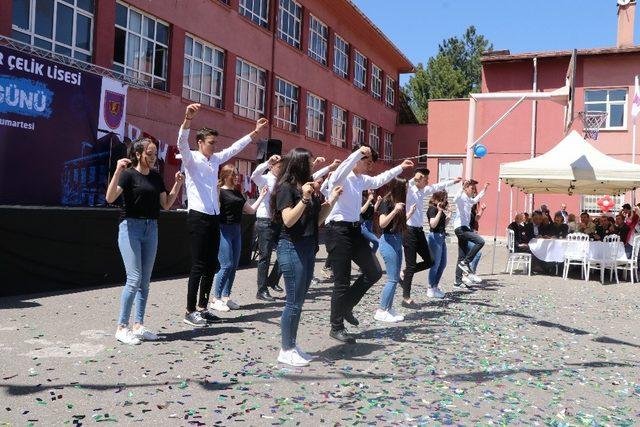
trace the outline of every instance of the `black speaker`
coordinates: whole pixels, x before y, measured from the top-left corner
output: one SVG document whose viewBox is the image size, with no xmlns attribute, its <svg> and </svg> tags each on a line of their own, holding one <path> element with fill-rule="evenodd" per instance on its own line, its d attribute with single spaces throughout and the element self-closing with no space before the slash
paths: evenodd
<svg viewBox="0 0 640 427">
<path fill-rule="evenodd" d="M 282 141 L 275 139 L 269 139 L 265 140 L 262 140 L 258 142 L 256 162 L 261 163 L 267 160 L 274 155 L 281 155 L 282 149 Z"/>
</svg>

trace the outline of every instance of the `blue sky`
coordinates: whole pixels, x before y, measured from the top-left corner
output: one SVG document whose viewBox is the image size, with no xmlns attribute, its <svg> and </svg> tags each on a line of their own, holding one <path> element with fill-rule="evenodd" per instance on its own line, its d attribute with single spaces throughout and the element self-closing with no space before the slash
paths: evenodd
<svg viewBox="0 0 640 427">
<path fill-rule="evenodd" d="M 617 19 L 616 0 L 457 0 L 353 0 L 414 63 L 423 62 L 437 52 L 437 48 L 442 39 L 462 34 L 469 25 L 473 25 L 494 44 L 494 49 L 508 49 L 513 53 L 549 50 L 558 50 L 614 46 L 616 41 Z M 636 43 L 640 37 L 640 17 L 636 14 Z"/>
</svg>

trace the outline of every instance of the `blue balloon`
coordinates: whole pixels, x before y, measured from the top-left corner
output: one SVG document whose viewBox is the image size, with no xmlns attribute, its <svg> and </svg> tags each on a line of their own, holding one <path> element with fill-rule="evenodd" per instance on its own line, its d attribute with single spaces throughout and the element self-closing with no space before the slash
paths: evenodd
<svg viewBox="0 0 640 427">
<path fill-rule="evenodd" d="M 474 155 L 479 158 L 480 158 L 484 157 L 487 153 L 487 147 L 482 144 L 478 144 L 474 146 Z"/>
</svg>

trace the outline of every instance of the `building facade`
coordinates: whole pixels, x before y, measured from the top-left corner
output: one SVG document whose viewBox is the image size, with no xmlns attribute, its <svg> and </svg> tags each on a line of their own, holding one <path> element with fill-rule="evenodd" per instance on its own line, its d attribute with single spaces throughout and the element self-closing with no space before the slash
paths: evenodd
<svg viewBox="0 0 640 427">
<path fill-rule="evenodd" d="M 256 119 L 263 116 L 270 119 L 268 137 L 283 141 L 283 153 L 294 147 L 307 147 L 317 156 L 344 158 L 355 143 L 368 142 L 387 160 L 397 158 L 395 151 L 417 155 L 416 140 L 398 140 L 398 133 L 415 138 L 416 131 L 399 131 L 399 75 L 413 71 L 413 65 L 350 0 L 176 0 L 172 2 L 144 0 L 5 0 L 0 18 L 0 34 L 69 57 L 122 73 L 137 81 L 143 88 L 130 87 L 127 102 L 127 122 L 162 141 L 174 145 L 186 104 L 199 101 L 204 106 L 193 127 L 207 126 L 219 131 L 221 148 L 252 130 Z M 241 174 L 248 176 L 255 160 L 257 150 L 253 147 L 240 154 L 236 162 Z"/>
</svg>

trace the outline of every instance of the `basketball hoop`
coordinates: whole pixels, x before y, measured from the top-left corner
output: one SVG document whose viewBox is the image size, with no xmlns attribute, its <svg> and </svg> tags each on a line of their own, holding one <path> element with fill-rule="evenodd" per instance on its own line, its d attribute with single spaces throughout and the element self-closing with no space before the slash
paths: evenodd
<svg viewBox="0 0 640 427">
<path fill-rule="evenodd" d="M 597 140 L 600 128 L 605 124 L 608 115 L 606 112 L 594 111 L 582 111 L 578 113 L 579 117 L 583 123 L 583 128 L 585 133 L 585 137 L 593 140 Z"/>
</svg>

